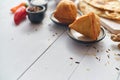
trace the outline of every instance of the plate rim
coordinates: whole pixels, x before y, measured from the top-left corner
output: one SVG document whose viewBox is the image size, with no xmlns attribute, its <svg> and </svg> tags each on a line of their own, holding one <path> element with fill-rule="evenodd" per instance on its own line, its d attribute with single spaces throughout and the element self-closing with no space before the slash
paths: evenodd
<svg viewBox="0 0 120 80">
<path fill-rule="evenodd" d="M 65 24 L 60 22 L 56 22 L 53 18 L 53 15 L 55 11 L 53 11 L 50 16 L 50 19 L 55 23 L 59 25 L 66 26 L 70 25 L 69 24 Z M 81 11 L 77 10 L 77 13 L 82 16 L 82 15 Z M 54 18 L 57 20 L 55 17 Z"/>
<path fill-rule="evenodd" d="M 91 41 L 85 41 L 76 39 L 70 32 L 71 28 L 68 28 L 67 31 L 68 36 L 72 39 L 80 43 L 87 44 L 95 43 L 100 41 L 105 38 L 106 34 L 104 28 L 101 27 L 101 30 L 103 33 L 102 37 L 100 39 Z"/>
</svg>

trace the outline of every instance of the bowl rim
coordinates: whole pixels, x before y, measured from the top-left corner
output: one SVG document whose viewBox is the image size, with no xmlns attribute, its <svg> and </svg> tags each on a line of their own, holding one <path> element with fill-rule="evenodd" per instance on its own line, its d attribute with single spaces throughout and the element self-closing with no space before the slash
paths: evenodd
<svg viewBox="0 0 120 80">
<path fill-rule="evenodd" d="M 31 5 L 36 6 L 41 6 L 42 5 L 42 6 L 47 4 L 48 2 L 48 0 L 45 0 L 45 3 L 44 4 L 33 4 L 33 0 L 30 1 Z"/>
<path fill-rule="evenodd" d="M 41 6 L 30 6 L 26 8 L 26 12 L 29 13 L 34 13 L 32 14 L 44 12 L 45 10 L 45 6 L 39 5 Z M 41 10 L 36 12 L 32 12 L 28 10 L 30 7 L 41 7 L 42 9 Z"/>
</svg>

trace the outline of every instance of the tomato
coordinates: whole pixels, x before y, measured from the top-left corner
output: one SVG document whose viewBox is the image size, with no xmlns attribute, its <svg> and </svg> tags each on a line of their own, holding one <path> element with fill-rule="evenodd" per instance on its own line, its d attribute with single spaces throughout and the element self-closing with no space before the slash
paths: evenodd
<svg viewBox="0 0 120 80">
<path fill-rule="evenodd" d="M 25 6 L 21 6 L 21 7 L 17 9 L 14 15 L 14 21 L 17 26 L 21 21 L 25 19 L 27 14 L 26 9 L 26 7 Z"/>
</svg>

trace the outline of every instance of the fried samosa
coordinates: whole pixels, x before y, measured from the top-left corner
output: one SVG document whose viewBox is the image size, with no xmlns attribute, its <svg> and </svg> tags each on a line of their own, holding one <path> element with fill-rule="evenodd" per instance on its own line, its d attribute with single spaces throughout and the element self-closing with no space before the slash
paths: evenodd
<svg viewBox="0 0 120 80">
<path fill-rule="evenodd" d="M 71 24 L 68 26 L 71 28 L 82 34 L 87 37 L 91 38 L 93 40 L 97 40 L 98 37 L 100 33 L 100 20 L 98 16 L 92 12 L 89 12 L 91 13 L 82 16 L 77 19 Z"/>
<path fill-rule="evenodd" d="M 59 22 L 66 24 L 70 24 L 71 23 L 76 19 L 77 15 L 77 9 L 73 1 L 67 0 L 61 0 L 58 4 L 54 13 L 54 17 L 57 19 L 58 19 Z"/>
</svg>

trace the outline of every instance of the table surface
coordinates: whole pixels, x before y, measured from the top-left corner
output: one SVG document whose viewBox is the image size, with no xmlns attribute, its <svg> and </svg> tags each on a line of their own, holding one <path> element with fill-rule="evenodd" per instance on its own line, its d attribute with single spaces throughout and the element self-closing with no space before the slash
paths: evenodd
<svg viewBox="0 0 120 80">
<path fill-rule="evenodd" d="M 1 35 L 0 42 L 0 80 L 120 80 L 119 76 L 120 74 L 120 55 L 120 51 L 117 46 L 118 43 L 114 42 L 110 39 L 110 35 L 112 35 L 106 30 L 105 29 L 106 35 L 106 37 L 101 41 L 97 43 L 93 44 L 82 44 L 77 42 L 73 40 L 68 36 L 66 31 L 66 27 L 55 24 L 50 20 L 50 15 L 54 10 L 56 5 L 54 1 L 56 0 L 49 0 L 48 7 L 47 11 L 46 12 L 44 20 L 39 24 L 31 24 L 28 18 L 21 23 L 17 27 L 14 23 L 13 18 L 14 15 L 10 13 L 10 8 L 25 0 L 4 0 L 0 5 L 1 10 L 0 13 L 0 37 Z"/>
</svg>

